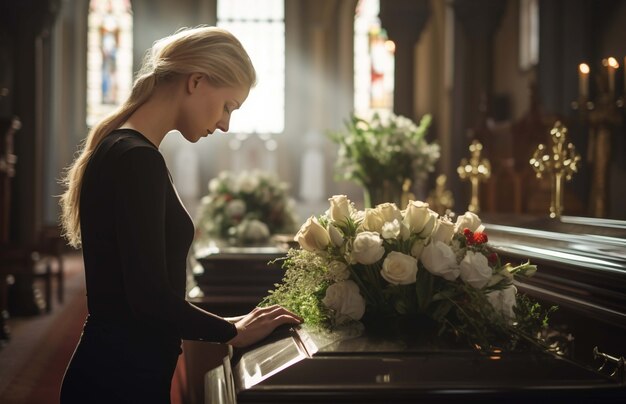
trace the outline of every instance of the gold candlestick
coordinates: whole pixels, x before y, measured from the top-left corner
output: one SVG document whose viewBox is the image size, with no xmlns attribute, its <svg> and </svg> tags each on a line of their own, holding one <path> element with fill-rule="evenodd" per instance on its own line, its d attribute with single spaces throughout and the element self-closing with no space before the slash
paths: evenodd
<svg viewBox="0 0 626 404">
<path fill-rule="evenodd" d="M 471 154 L 469 161 L 465 158 L 462 159 L 458 168 L 457 171 L 461 179 L 464 180 L 468 179 L 471 183 L 471 199 L 468 210 L 477 214 L 480 210 L 478 193 L 479 189 L 479 182 L 485 182 L 490 176 L 491 172 L 491 168 L 489 160 L 485 158 L 481 158 L 482 144 L 475 139 L 469 147 Z"/>
<path fill-rule="evenodd" d="M 570 143 L 565 144 L 568 129 L 557 120 L 550 132 L 552 142 L 551 151 L 547 150 L 545 145 L 539 144 L 537 149 L 530 160 L 531 165 L 535 171 L 538 179 L 547 174 L 551 177 L 551 195 L 550 218 L 560 218 L 563 211 L 563 206 L 564 182 L 571 180 L 573 173 L 577 172 L 577 164 L 580 160 L 580 155 L 576 153 L 574 145 Z"/>
</svg>

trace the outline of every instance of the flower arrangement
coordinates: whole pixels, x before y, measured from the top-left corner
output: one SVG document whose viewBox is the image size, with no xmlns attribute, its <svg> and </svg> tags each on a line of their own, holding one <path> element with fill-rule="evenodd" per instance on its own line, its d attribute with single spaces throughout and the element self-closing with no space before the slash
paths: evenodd
<svg viewBox="0 0 626 404">
<path fill-rule="evenodd" d="M 406 117 L 388 113 L 374 112 L 369 119 L 352 115 L 346 125 L 346 131 L 331 133 L 330 138 L 339 145 L 336 167 L 343 179 L 354 181 L 366 189 L 366 199 L 370 198 L 374 203 L 389 202 L 389 198 L 400 201 L 398 196 L 401 192 L 402 186 L 407 179 L 413 182 L 418 179 L 425 179 L 428 173 L 434 171 L 434 165 L 440 157 L 439 145 L 427 142 L 425 136 L 431 123 L 431 115 L 424 115 L 418 125 Z M 391 193 L 375 195 L 384 183 L 389 185 Z M 366 206 L 374 205 L 366 201 Z"/>
<path fill-rule="evenodd" d="M 288 185 L 272 174 L 260 171 L 245 171 L 238 174 L 228 171 L 224 171 L 210 181 L 208 187 L 209 193 L 201 199 L 196 222 L 199 238 L 215 238 L 228 240 L 237 243 L 254 243 L 266 241 L 271 235 L 278 233 L 294 233 L 297 227 L 297 219 L 294 212 L 294 200 L 288 196 Z"/>
<path fill-rule="evenodd" d="M 545 310 L 525 296 L 518 294 L 513 282 L 514 277 L 531 277 L 538 268 L 528 262 L 517 266 L 501 262 L 500 257 L 489 249 L 487 235 L 479 217 L 470 212 L 458 217 L 455 223 L 429 209 L 428 204 L 411 200 L 403 211 L 391 203 L 384 203 L 372 208 L 358 211 L 345 195 L 336 195 L 330 198 L 330 209 L 320 216 L 307 219 L 294 238 L 302 248 L 290 250 L 284 260 L 285 278 L 265 299 L 264 304 L 280 304 L 303 316 L 306 322 L 316 327 L 329 328 L 361 320 L 366 328 L 389 324 L 388 320 L 415 322 L 427 320 L 436 325 L 440 333 L 466 338 L 471 345 L 487 349 L 494 347 L 514 349 L 520 341 L 538 342 L 538 333 L 547 326 L 548 313 L 555 308 Z"/>
</svg>

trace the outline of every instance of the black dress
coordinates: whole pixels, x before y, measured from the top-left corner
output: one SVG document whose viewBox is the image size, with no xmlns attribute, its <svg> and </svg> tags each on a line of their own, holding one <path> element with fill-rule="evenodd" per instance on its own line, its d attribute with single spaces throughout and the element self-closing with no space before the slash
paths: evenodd
<svg viewBox="0 0 626 404">
<path fill-rule="evenodd" d="M 136 130 L 120 129 L 112 132 L 98 146 L 87 165 L 80 194 L 80 220 L 87 289 L 88 315 L 81 338 L 64 377 L 61 393 L 61 403 L 169 402 L 171 380 L 181 348 L 181 338 L 225 343 L 237 334 L 234 325 L 185 301 L 186 273 L 186 259 L 194 234 L 194 227 L 173 186 L 164 159 L 156 147 Z"/>
</svg>

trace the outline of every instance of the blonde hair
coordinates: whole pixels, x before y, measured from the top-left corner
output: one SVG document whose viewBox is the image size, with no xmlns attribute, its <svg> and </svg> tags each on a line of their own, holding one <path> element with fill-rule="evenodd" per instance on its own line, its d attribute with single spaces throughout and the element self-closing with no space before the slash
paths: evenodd
<svg viewBox="0 0 626 404">
<path fill-rule="evenodd" d="M 201 26 L 194 28 L 183 28 L 172 35 L 156 41 L 146 53 L 142 67 L 138 73 L 129 98 L 115 111 L 92 128 L 84 142 L 79 155 L 67 169 L 62 183 L 66 189 L 60 199 L 61 211 L 61 223 L 64 235 L 73 247 L 78 248 L 81 244 L 80 221 L 80 192 L 85 169 L 95 149 L 105 136 L 122 125 L 137 109 L 149 99 L 158 83 L 193 73 L 204 73 L 215 86 L 252 88 L 256 82 L 256 74 L 250 58 L 239 41 L 228 31 L 214 27 Z"/>
</svg>

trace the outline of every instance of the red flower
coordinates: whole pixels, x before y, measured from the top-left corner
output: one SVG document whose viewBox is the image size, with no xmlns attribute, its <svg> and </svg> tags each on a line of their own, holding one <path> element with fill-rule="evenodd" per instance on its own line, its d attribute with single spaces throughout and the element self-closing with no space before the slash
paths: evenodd
<svg viewBox="0 0 626 404">
<path fill-rule="evenodd" d="M 473 242 L 477 244 L 479 244 L 486 243 L 488 240 L 487 233 L 477 232 L 473 234 Z"/>
<path fill-rule="evenodd" d="M 493 252 L 495 253 L 491 253 L 488 257 L 488 262 L 493 265 L 495 265 L 497 263 L 498 257 L 497 253 Z"/>
</svg>

